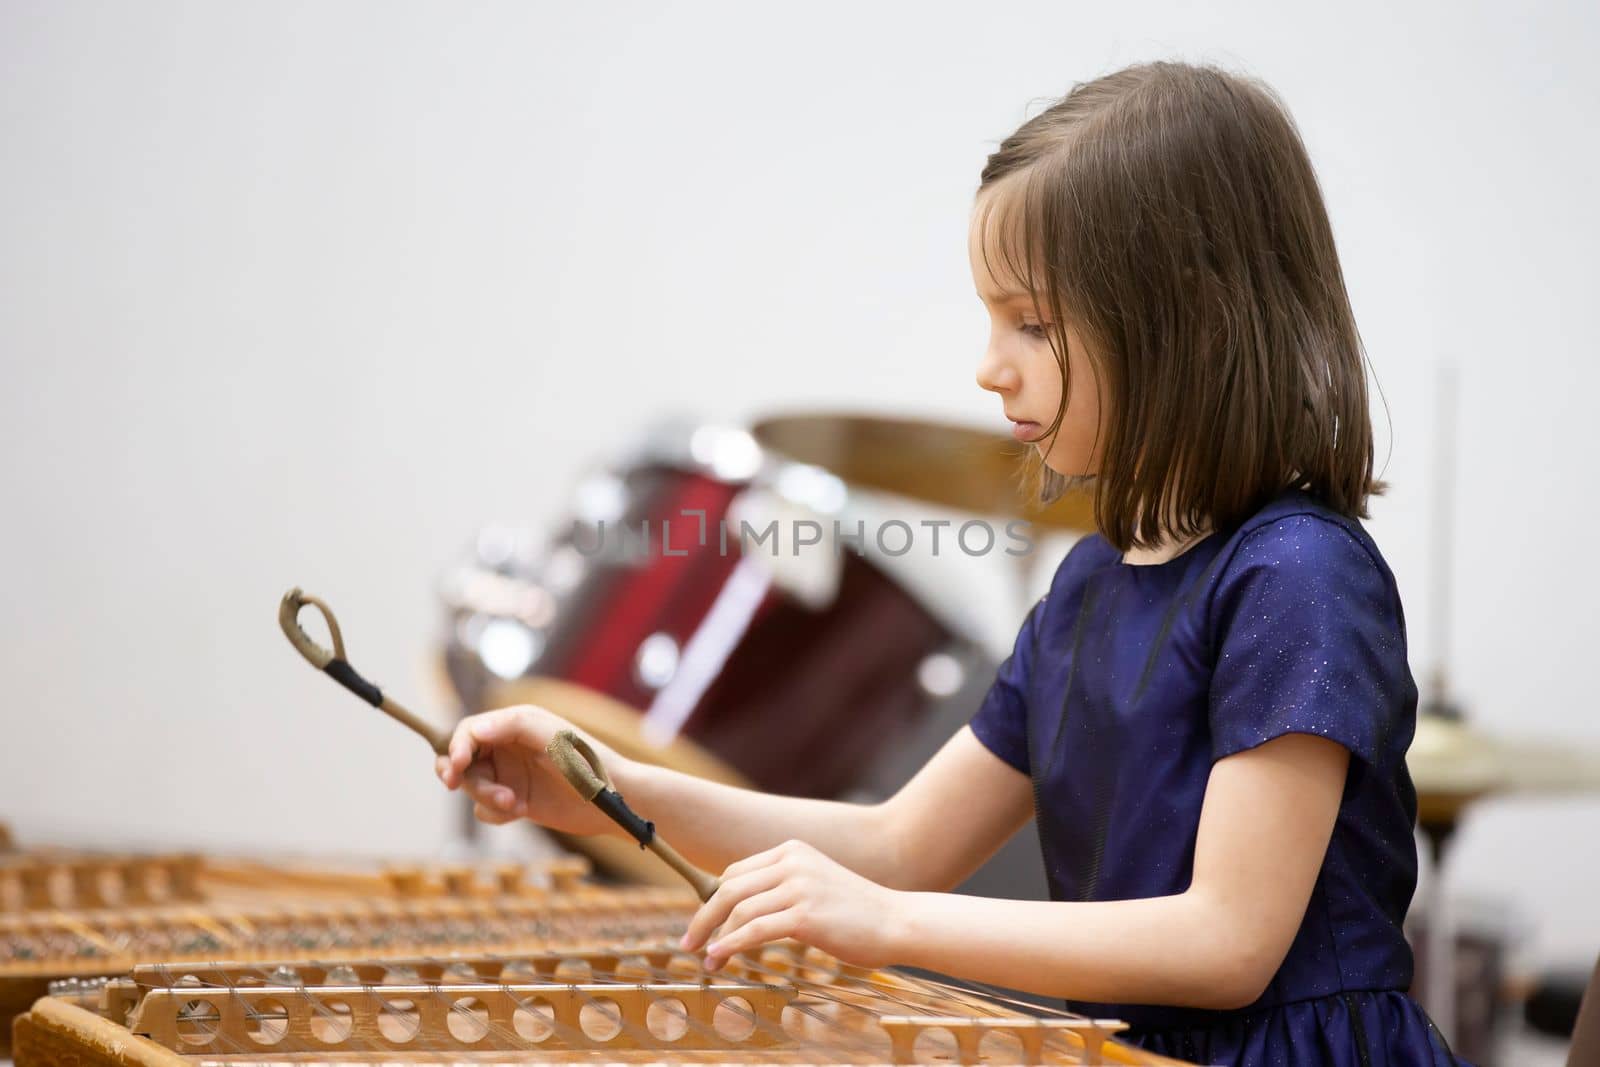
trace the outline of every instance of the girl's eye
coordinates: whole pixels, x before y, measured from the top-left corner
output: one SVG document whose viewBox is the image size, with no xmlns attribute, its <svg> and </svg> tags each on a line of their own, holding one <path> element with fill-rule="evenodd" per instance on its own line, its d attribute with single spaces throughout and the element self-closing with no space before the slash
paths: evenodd
<svg viewBox="0 0 1600 1067">
<path fill-rule="evenodd" d="M 1047 338 L 1046 330 L 1049 328 L 1043 324 L 1025 323 L 1020 326 L 1020 331 L 1029 336 L 1042 340 Z"/>
</svg>

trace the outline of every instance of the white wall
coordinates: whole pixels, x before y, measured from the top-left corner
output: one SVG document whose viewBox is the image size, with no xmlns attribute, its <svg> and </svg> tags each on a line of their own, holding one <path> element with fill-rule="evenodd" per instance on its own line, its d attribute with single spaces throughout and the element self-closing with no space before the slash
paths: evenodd
<svg viewBox="0 0 1600 1067">
<path fill-rule="evenodd" d="M 322 593 L 340 609 L 356 663 L 419 706 L 437 707 L 425 668 L 438 623 L 432 582 L 483 519 L 550 520 L 579 467 L 666 410 L 724 417 L 812 405 L 939 413 L 999 424 L 998 406 L 971 381 L 986 326 L 966 271 L 965 210 L 986 152 L 1040 101 L 1125 62 L 1164 55 L 1219 60 L 1261 74 L 1289 100 L 1322 175 L 1363 332 L 1392 414 L 1391 491 L 1371 523 L 1408 596 L 1418 671 L 1434 647 L 1427 605 L 1434 366 L 1447 358 L 1462 367 L 1462 448 L 1452 661 L 1459 689 L 1485 727 L 1600 742 L 1594 709 L 1594 365 L 1596 16 L 1593 6 L 1211 4 L 837 5 L 0 3 L 0 555 L 7 569 L 0 625 L 0 813 L 24 839 L 431 853 L 453 826 L 421 745 L 310 674 L 275 631 L 275 599 L 292 583 Z M 1595 802 L 1507 801 L 1483 806 L 1462 833 L 1455 881 L 1462 894 L 1511 899 L 1540 958 L 1583 959 L 1600 946 Z"/>
</svg>

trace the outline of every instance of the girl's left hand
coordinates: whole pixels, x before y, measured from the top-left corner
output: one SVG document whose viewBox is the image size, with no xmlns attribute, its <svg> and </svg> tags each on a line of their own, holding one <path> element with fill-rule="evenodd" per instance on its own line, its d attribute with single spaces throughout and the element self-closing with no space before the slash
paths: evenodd
<svg viewBox="0 0 1600 1067">
<path fill-rule="evenodd" d="M 876 968 L 892 962 L 895 920 L 902 913 L 898 898 L 905 895 L 862 877 L 804 842 L 792 840 L 730 865 L 723 874 L 720 889 L 696 912 L 679 946 L 694 952 L 720 923 L 723 931 L 706 948 L 705 969 L 715 971 L 733 954 L 789 937 L 822 950 L 849 964 Z"/>
</svg>

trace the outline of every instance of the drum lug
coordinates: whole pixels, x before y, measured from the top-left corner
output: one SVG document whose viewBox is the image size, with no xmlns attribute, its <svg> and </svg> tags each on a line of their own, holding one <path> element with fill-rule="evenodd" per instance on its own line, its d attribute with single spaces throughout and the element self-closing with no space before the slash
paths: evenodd
<svg viewBox="0 0 1600 1067">
<path fill-rule="evenodd" d="M 646 637 L 640 644 L 636 652 L 633 666 L 635 678 L 640 685 L 653 691 L 659 690 L 669 683 L 676 674 L 681 654 L 680 644 L 673 636 L 663 631 L 657 631 Z"/>
</svg>

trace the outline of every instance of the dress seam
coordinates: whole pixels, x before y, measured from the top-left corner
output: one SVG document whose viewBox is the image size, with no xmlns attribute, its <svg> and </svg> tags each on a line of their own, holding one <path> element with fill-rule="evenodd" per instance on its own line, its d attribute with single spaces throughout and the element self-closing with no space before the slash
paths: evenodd
<svg viewBox="0 0 1600 1067">
<path fill-rule="evenodd" d="M 1320 900 L 1329 943 L 1340 992 L 1347 992 L 1345 976 L 1343 970 L 1337 937 L 1326 892 L 1326 887 L 1321 876 L 1321 871 L 1327 871 L 1329 855 L 1336 847 L 1337 837 L 1331 837 L 1328 847 L 1324 854 L 1323 861 L 1316 884 L 1315 894 Z"/>
<path fill-rule="evenodd" d="M 1342 992 L 1339 997 L 1345 1005 L 1358 1055 L 1362 1067 L 1371 1067 L 1372 1063 L 1365 1025 L 1359 1015 L 1359 1011 L 1352 1001 L 1350 992 Z"/>
<path fill-rule="evenodd" d="M 1330 951 L 1341 992 L 1340 997 L 1345 1005 L 1350 1025 L 1352 1041 L 1355 1043 L 1362 1067 L 1371 1067 L 1371 1052 L 1367 1030 L 1350 996 L 1350 991 L 1345 989 L 1346 984 L 1338 942 L 1325 885 L 1319 873 L 1315 895 L 1319 898 L 1329 941 Z M 1329 863 L 1329 854 L 1336 848 L 1337 837 L 1332 837 L 1324 857 L 1322 869 L 1326 870 Z"/>
</svg>

